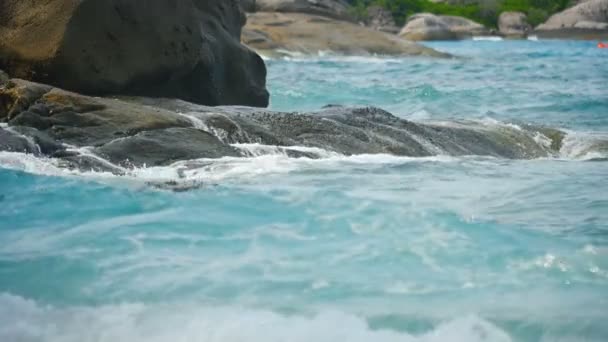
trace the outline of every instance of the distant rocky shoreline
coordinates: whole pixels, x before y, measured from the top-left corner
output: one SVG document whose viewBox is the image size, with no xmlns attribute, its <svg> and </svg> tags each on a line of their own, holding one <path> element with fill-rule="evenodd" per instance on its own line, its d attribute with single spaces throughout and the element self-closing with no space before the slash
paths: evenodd
<svg viewBox="0 0 608 342">
<path fill-rule="evenodd" d="M 267 52 L 273 48 L 277 50 L 289 48 L 299 52 L 314 52 L 318 50 L 334 50 L 339 53 L 413 54 L 421 54 L 416 48 L 386 48 L 387 45 L 405 45 L 392 42 L 395 36 L 412 41 L 469 39 L 478 36 L 498 36 L 510 39 L 525 38 L 529 36 L 570 39 L 603 39 L 608 37 L 608 0 L 590 0 L 579 2 L 574 6 L 552 16 L 544 23 L 535 28 L 529 24 L 526 14 L 519 12 L 504 12 L 499 15 L 496 29 L 485 27 L 481 24 L 463 17 L 440 15 L 429 13 L 420 13 L 410 16 L 403 27 L 398 27 L 389 11 L 379 6 L 373 6 L 367 9 L 367 17 L 357 23 L 347 3 L 340 0 L 242 0 L 247 3 L 248 23 L 245 27 L 243 43 L 257 50 Z M 384 33 L 386 36 L 370 33 L 370 29 Z M 360 28 L 352 28 L 356 23 Z"/>
<path fill-rule="evenodd" d="M 243 32 L 242 42 L 262 55 L 273 56 L 293 52 L 311 55 L 315 55 L 321 52 L 330 52 L 347 55 L 374 55 L 447 57 L 448 55 L 388 33 L 378 31 L 349 22 L 303 13 L 282 13 L 258 12 L 249 15 L 247 24 Z"/>
</svg>

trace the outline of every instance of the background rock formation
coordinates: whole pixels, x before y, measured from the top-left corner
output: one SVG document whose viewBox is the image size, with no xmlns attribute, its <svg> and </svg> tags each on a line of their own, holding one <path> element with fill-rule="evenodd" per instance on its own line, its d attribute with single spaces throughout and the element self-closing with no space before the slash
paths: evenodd
<svg viewBox="0 0 608 342">
<path fill-rule="evenodd" d="M 209 105 L 239 104 L 265 107 L 268 103 L 268 94 L 265 88 L 266 68 L 261 58 L 240 43 L 241 28 L 246 21 L 237 0 L 186 0 L 182 1 L 162 0 L 50 0 L 46 1 L 26 0 L 2 0 L 0 4 L 0 66 L 15 77 L 38 81 L 89 94 L 123 94 L 172 97 Z"/>
<path fill-rule="evenodd" d="M 519 12 L 504 12 L 499 16 L 498 23 L 499 33 L 508 37 L 522 37 L 526 36 L 528 32 L 532 31 L 532 27 L 528 24 L 527 20 L 527 16 L 523 13 Z"/>
<path fill-rule="evenodd" d="M 487 35 L 491 32 L 480 24 L 466 18 L 454 16 L 439 16 L 429 13 L 420 13 L 411 16 L 406 24 L 399 34 L 403 38 L 416 41 L 433 40 L 449 40 L 469 38 L 474 36 Z"/>
<path fill-rule="evenodd" d="M 403 38 L 414 41 L 441 40 L 452 40 L 457 38 L 455 34 L 451 31 L 446 23 L 437 16 L 429 13 L 423 13 L 411 17 L 399 34 Z"/>
<path fill-rule="evenodd" d="M 400 29 L 397 25 L 393 17 L 391 12 L 384 7 L 375 5 L 367 8 L 366 18 L 365 23 L 367 26 L 377 30 L 389 33 L 395 34 L 399 33 Z"/>
<path fill-rule="evenodd" d="M 481 24 L 469 19 L 463 17 L 457 16 L 443 15 L 439 17 L 446 23 L 446 24 L 450 29 L 453 32 L 459 37 L 469 38 L 473 36 L 479 36 L 491 34 L 489 30 Z"/>
<path fill-rule="evenodd" d="M 580 3 L 562 12 L 553 15 L 547 21 L 536 28 L 536 32 L 541 36 L 556 37 L 588 38 L 591 39 L 608 37 L 608 0 L 589 0 Z"/>
<path fill-rule="evenodd" d="M 334 19 L 352 21 L 353 19 L 349 12 L 349 6 L 344 0 L 257 0 L 256 11 L 267 12 L 303 13 L 325 16 Z"/>
<path fill-rule="evenodd" d="M 350 55 L 367 55 L 371 54 L 390 55 L 413 55 L 448 56 L 432 49 L 407 41 L 396 36 L 344 21 L 319 16 L 300 13 L 278 13 L 258 12 L 248 15 L 248 22 L 243 34 L 243 42 L 261 53 L 272 55 L 283 51 L 316 54 L 320 52 L 331 52 Z"/>
</svg>

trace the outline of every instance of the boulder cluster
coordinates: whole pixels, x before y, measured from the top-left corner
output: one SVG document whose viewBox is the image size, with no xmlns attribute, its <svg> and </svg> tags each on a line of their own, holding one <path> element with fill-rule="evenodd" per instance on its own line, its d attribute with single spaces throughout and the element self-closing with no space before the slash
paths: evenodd
<svg viewBox="0 0 608 342">
<path fill-rule="evenodd" d="M 414 41 L 467 39 L 477 36 L 495 35 L 510 38 L 524 38 L 530 35 L 536 35 L 544 37 L 558 37 L 580 39 L 600 39 L 608 37 L 608 0 L 586 0 L 578 1 L 574 6 L 552 16 L 544 23 L 534 28 L 529 22 L 527 15 L 521 12 L 502 12 L 498 18 L 497 29 L 490 29 L 477 22 L 462 17 L 442 15 L 437 15 L 430 13 L 418 13 L 408 18 L 404 27 L 398 27 L 390 11 L 380 6 L 369 6 L 363 18 L 354 18 L 348 4 L 341 0 L 257 0 L 257 4 L 252 0 L 240 0 L 247 6 L 252 22 L 258 23 L 258 18 L 265 15 L 259 13 L 274 13 L 279 12 L 289 16 L 296 13 L 318 16 L 334 21 L 357 22 L 361 25 L 374 30 L 396 35 L 404 39 Z M 260 39 L 266 31 L 274 31 L 270 29 L 261 29 L 258 25 L 256 38 Z M 315 25 L 315 21 L 308 18 L 311 25 Z M 273 30 L 283 32 L 279 27 Z M 464 3 L 476 3 L 472 0 Z M 365 45 L 366 39 L 361 40 Z"/>
</svg>

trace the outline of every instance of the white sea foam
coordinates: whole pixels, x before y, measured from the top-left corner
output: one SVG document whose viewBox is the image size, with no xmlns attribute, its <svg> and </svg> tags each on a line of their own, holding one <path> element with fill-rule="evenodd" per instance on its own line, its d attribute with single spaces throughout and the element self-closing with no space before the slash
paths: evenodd
<svg viewBox="0 0 608 342">
<path fill-rule="evenodd" d="M 522 129 L 519 125 L 507 122 L 500 121 L 493 118 L 487 117 L 484 118 L 478 121 L 486 126 L 495 127 L 504 127 L 519 131 L 522 131 Z"/>
<path fill-rule="evenodd" d="M 260 154 L 262 150 L 269 149 L 265 152 L 271 152 L 272 148 L 251 145 L 247 147 L 253 152 L 258 154 L 249 158 L 227 157 L 216 159 L 203 159 L 179 162 L 169 166 L 140 169 L 136 169 L 132 172 L 139 178 L 151 180 L 172 180 L 180 178 L 184 179 L 214 182 L 226 180 L 244 180 L 256 178 L 262 175 L 284 174 L 296 171 L 317 170 L 333 170 L 340 169 L 340 166 L 359 165 L 379 166 L 384 165 L 395 165 L 414 162 L 449 162 L 457 159 L 452 157 L 442 156 L 437 156 L 420 158 L 404 157 L 382 154 L 352 155 L 354 156 L 334 155 L 329 151 L 320 152 L 316 149 L 303 147 L 292 147 L 291 150 L 311 151 L 328 155 L 321 159 L 299 158 L 292 158 L 287 156 L 284 150 L 280 149 L 271 154 Z M 162 175 L 161 179 L 154 178 Z"/>
<path fill-rule="evenodd" d="M 504 39 L 502 37 L 498 36 L 474 36 L 472 39 L 476 41 L 503 41 Z"/>
<path fill-rule="evenodd" d="M 361 341 L 438 342 L 454 341 L 459 342 L 506 342 L 512 340 L 508 334 L 491 323 L 473 315 L 467 315 L 438 325 L 431 331 L 417 335 L 387 330 L 374 330 L 369 327 L 365 319 L 351 314 L 333 311 L 327 311 L 314 315 L 301 316 L 297 315 L 286 316 L 269 311 L 227 307 L 215 308 L 198 306 L 193 304 L 128 304 L 93 307 L 77 307 L 55 308 L 9 294 L 0 294 L 0 341 L 39 342 L 91 342 L 120 341 L 139 342 L 189 341 L 220 342 L 241 341 L 288 342 Z"/>
<path fill-rule="evenodd" d="M 193 127 L 201 130 L 213 135 L 223 142 L 226 142 L 228 137 L 228 133 L 221 129 L 213 127 L 208 126 L 205 122 L 194 114 L 195 113 L 177 113 L 182 116 L 188 120 L 192 123 Z"/>
<path fill-rule="evenodd" d="M 319 158 L 328 158 L 343 157 L 344 155 L 334 152 L 314 147 L 292 146 L 287 147 L 258 144 L 233 144 L 232 146 L 244 151 L 248 155 L 254 157 L 266 155 L 279 155 L 288 156 L 289 151 L 299 152 L 317 156 Z"/>
<path fill-rule="evenodd" d="M 560 157 L 567 159 L 572 159 L 587 160 L 608 157 L 608 136 L 604 133 L 579 132 L 567 131 L 560 150 Z"/>
<path fill-rule="evenodd" d="M 242 151 L 248 157 L 225 157 L 217 159 L 203 159 L 180 161 L 168 166 L 157 167 L 125 168 L 114 164 L 94 154 L 90 148 L 67 146 L 68 150 L 94 160 L 123 175 L 123 178 L 130 178 L 145 182 L 191 181 L 200 182 L 217 182 L 227 180 L 245 180 L 259 177 L 260 175 L 283 174 L 297 171 L 316 170 L 334 170 L 351 165 L 365 165 L 371 167 L 409 163 L 442 162 L 453 162 L 464 158 L 443 155 L 441 150 L 434 151 L 439 155 L 427 157 L 408 157 L 383 154 L 365 154 L 349 156 L 315 147 L 295 146 L 274 146 L 258 144 L 233 144 L 232 146 Z M 19 170 L 31 173 L 56 176 L 82 176 L 99 179 L 116 178 L 113 174 L 106 172 L 83 171 L 66 169 L 65 163 L 58 159 L 40 158 L 27 154 L 11 152 L 0 152 L 0 167 Z M 560 151 L 560 158 L 578 160 L 606 158 L 608 149 L 608 138 L 605 134 L 574 132 L 568 131 Z M 523 132 L 522 128 L 516 124 L 502 122 L 491 118 L 485 118 L 477 122 L 486 127 L 501 127 Z M 532 138 L 539 145 L 548 149 L 551 145 L 551 139 L 540 133 L 530 132 Z M 205 130 L 206 126 L 199 118 L 185 114 L 198 127 Z M 433 145 L 420 138 L 419 142 L 432 149 Z M 433 124 L 460 125 L 456 122 L 436 122 Z M 211 132 L 217 135 L 221 137 L 221 132 Z"/>
<path fill-rule="evenodd" d="M 189 120 L 192 124 L 194 128 L 200 129 L 205 131 L 211 133 L 211 131 L 207 125 L 199 118 L 189 113 L 177 113 L 180 115 L 184 117 Z"/>
<path fill-rule="evenodd" d="M 127 169 L 111 163 L 93 154 L 86 148 L 73 149 L 78 152 L 107 164 L 112 169 L 119 170 L 123 173 L 122 178 L 148 182 L 186 181 L 215 182 L 227 180 L 245 180 L 259 177 L 260 175 L 283 174 L 295 171 L 303 171 L 311 169 L 337 169 L 341 166 L 356 165 L 382 166 L 416 162 L 452 162 L 459 158 L 444 156 L 418 157 L 406 157 L 383 154 L 365 154 L 348 156 L 317 148 L 300 146 L 280 147 L 255 144 L 236 144 L 235 147 L 247 151 L 252 156 L 247 158 L 237 157 L 225 157 L 217 159 L 201 159 L 181 161 L 168 166 L 135 168 Z M 82 171 L 63 168 L 59 159 L 39 158 L 29 154 L 13 152 L 0 152 L 0 167 L 32 173 L 53 176 L 77 176 L 101 180 L 118 177 L 108 172 Z M 294 158 L 288 156 L 288 151 L 294 151 L 314 155 L 317 159 L 313 159 L 306 157 Z"/>
<path fill-rule="evenodd" d="M 288 60 L 292 60 L 292 58 L 303 58 L 307 56 L 307 55 L 303 53 L 298 51 L 294 51 L 283 49 L 275 49 L 276 53 L 283 55 L 283 59 Z"/>
<path fill-rule="evenodd" d="M 47 175 L 61 175 L 68 174 L 69 171 L 60 168 L 55 160 L 44 158 L 38 158 L 33 155 L 29 154 L 2 151 L 0 154 L 0 164 L 3 168 L 23 171 L 31 173 Z"/>
<path fill-rule="evenodd" d="M 306 63 L 323 61 L 321 62 L 329 62 L 367 64 L 371 64 L 402 63 L 404 59 L 382 55 L 371 54 L 364 56 L 354 56 L 338 54 L 331 51 L 322 51 L 315 55 L 301 53 L 301 52 L 288 51 L 284 50 L 278 50 L 276 51 L 283 55 L 281 59 L 291 62 L 301 62 Z"/>
<path fill-rule="evenodd" d="M 537 144 L 546 148 L 550 148 L 552 144 L 552 140 L 543 134 L 539 132 L 537 132 L 534 136 L 533 138 L 534 140 Z"/>
<path fill-rule="evenodd" d="M 113 164 L 92 153 L 88 148 L 71 147 L 69 150 L 94 159 L 123 174 L 122 178 L 137 180 L 143 182 L 193 181 L 198 182 L 216 182 L 228 180 L 244 180 L 257 178 L 261 175 L 282 174 L 299 171 L 314 170 L 337 170 L 347 166 L 361 165 L 376 167 L 384 165 L 396 165 L 408 163 L 447 162 L 461 161 L 463 157 L 454 157 L 442 155 L 426 157 L 408 157 L 383 154 L 366 154 L 346 156 L 335 152 L 313 147 L 294 146 L 282 147 L 257 144 L 233 144 L 250 157 L 225 157 L 217 159 L 203 159 L 180 161 L 168 166 L 135 168 L 129 169 Z M 0 152 L 0 167 L 51 176 L 75 176 L 103 180 L 118 177 L 108 172 L 82 171 L 64 168 L 61 160 L 48 158 L 39 158 L 29 154 L 10 152 Z M 607 157 L 603 152 L 596 149 L 599 144 L 607 141 L 606 137 L 569 132 L 565 139 L 560 154 L 560 158 L 582 160 Z M 484 125 L 500 125 L 517 130 L 522 130 L 517 126 L 486 119 Z M 546 146 L 550 144 L 550 140 L 539 133 L 533 137 L 539 145 Z M 302 153 L 300 157 L 293 157 L 294 152 Z"/>
</svg>

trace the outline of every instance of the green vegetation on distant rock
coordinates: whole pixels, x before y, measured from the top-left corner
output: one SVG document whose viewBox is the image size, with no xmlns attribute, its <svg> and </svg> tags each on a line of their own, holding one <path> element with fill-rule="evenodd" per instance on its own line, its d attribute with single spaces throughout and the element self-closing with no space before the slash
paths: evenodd
<svg viewBox="0 0 608 342">
<path fill-rule="evenodd" d="M 481 23 L 488 27 L 496 27 L 498 17 L 502 12 L 511 11 L 521 12 L 527 14 L 528 21 L 531 25 L 535 26 L 543 22 L 552 14 L 565 9 L 570 4 L 570 0 L 348 0 L 353 6 L 352 10 L 354 15 L 361 18 L 365 17 L 368 7 L 374 5 L 382 6 L 390 10 L 398 24 L 403 24 L 409 16 L 422 12 L 427 12 L 440 15 L 452 15 L 465 17 Z"/>
</svg>

